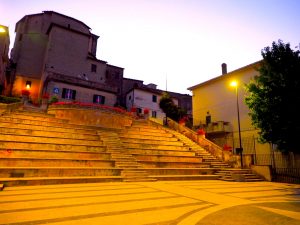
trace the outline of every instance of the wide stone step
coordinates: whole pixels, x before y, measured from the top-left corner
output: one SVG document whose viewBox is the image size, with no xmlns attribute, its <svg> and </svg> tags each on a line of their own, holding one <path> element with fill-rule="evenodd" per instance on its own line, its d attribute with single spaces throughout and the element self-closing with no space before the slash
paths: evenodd
<svg viewBox="0 0 300 225">
<path fill-rule="evenodd" d="M 122 169 L 111 167 L 106 167 L 108 168 L 102 167 L 59 167 L 13 167 L 15 168 L 7 167 L 0 167 L 0 180 L 1 178 L 5 178 L 12 177 L 10 178 L 17 177 L 57 177 L 86 176 L 118 176 L 122 173 L 121 172 Z"/>
<path fill-rule="evenodd" d="M 53 122 L 66 123 L 69 121 L 65 119 L 60 119 L 52 117 L 44 116 L 39 116 L 26 114 L 18 113 L 15 113 L 11 114 L 2 116 L 5 117 L 20 119 L 25 120 L 42 121 Z"/>
<path fill-rule="evenodd" d="M 20 158 L 24 157 L 45 158 L 62 158 L 83 159 L 111 159 L 111 154 L 104 152 L 96 152 L 80 151 L 76 152 L 68 151 L 61 151 L 41 150 L 21 149 L 13 149 L 15 150 L 7 149 L 0 149 L 0 158 Z"/>
<path fill-rule="evenodd" d="M 149 128 L 143 127 L 145 128 L 141 127 L 128 127 L 130 128 L 126 128 L 128 129 L 124 131 L 127 132 L 127 131 L 134 132 L 141 132 L 150 133 L 148 134 L 153 133 L 168 133 L 164 130 L 150 127 Z"/>
<path fill-rule="evenodd" d="M 146 131 L 145 132 L 141 131 L 127 130 L 123 131 L 121 131 L 120 134 L 125 135 L 133 135 L 150 136 L 167 137 L 174 137 L 173 135 L 168 133 L 162 132 L 152 132 L 150 133 Z"/>
<path fill-rule="evenodd" d="M 186 146 L 164 145 L 166 143 L 161 143 L 158 145 L 142 143 L 123 142 L 125 147 L 128 149 L 131 148 L 149 149 L 162 150 L 169 150 L 176 151 L 174 150 L 185 151 L 189 151 L 189 147 Z"/>
<path fill-rule="evenodd" d="M 135 148 L 132 148 L 128 149 L 128 152 L 133 155 L 138 154 L 143 155 L 141 154 L 150 155 L 162 155 L 179 156 L 194 156 L 196 155 L 195 152 L 189 151 L 171 150 L 167 150 L 145 149 Z"/>
<path fill-rule="evenodd" d="M 174 162 L 164 161 L 155 161 L 141 160 L 136 161 L 144 168 L 182 168 L 209 168 L 210 166 L 210 165 L 205 163 L 199 162 L 180 162 L 172 161 Z"/>
<path fill-rule="evenodd" d="M 91 146 L 81 145 L 61 144 L 38 143 L 22 142 L 17 142 L 11 141 L 9 142 L 0 140 L 0 148 L 3 149 L 11 150 L 20 149 L 41 150 L 58 151 L 62 150 L 63 151 L 87 151 L 98 152 L 102 152 L 106 150 L 106 146 L 102 144 Z"/>
<path fill-rule="evenodd" d="M 126 138 L 121 138 L 122 142 L 125 144 L 129 143 L 146 144 L 159 145 L 176 146 L 182 146 L 185 145 L 181 142 L 177 141 L 162 141 L 147 139 L 142 139 Z"/>
<path fill-rule="evenodd" d="M 182 156 L 170 156 L 162 155 L 164 156 L 158 155 L 143 155 L 135 154 L 133 155 L 139 162 L 140 160 L 145 161 L 150 161 L 161 162 L 159 161 L 168 162 L 202 162 L 202 160 L 200 157 Z"/>
<path fill-rule="evenodd" d="M 0 122 L 10 123 L 21 124 L 33 125 L 44 126 L 48 127 L 49 126 L 54 127 L 58 127 L 74 129 L 83 129 L 90 130 L 94 132 L 98 130 L 99 128 L 91 126 L 80 125 L 74 124 L 65 123 L 57 122 L 51 122 L 39 120 L 30 120 L 17 118 L 5 117 L 1 116 L 0 118 Z"/>
<path fill-rule="evenodd" d="M 165 142 L 165 141 L 169 142 L 178 141 L 178 139 L 173 137 L 168 137 L 156 136 L 144 135 L 146 136 L 139 134 L 133 134 L 135 135 L 131 134 L 130 135 L 128 134 L 122 134 L 121 133 L 120 138 L 126 139 L 129 138 L 133 139 L 148 140 L 162 141 Z"/>
<path fill-rule="evenodd" d="M 1 141 L 12 142 L 22 142 L 39 143 L 58 144 L 63 144 L 80 145 L 93 146 L 102 145 L 102 141 L 98 140 L 99 141 L 85 140 L 70 139 L 64 138 L 53 138 L 29 136 L 19 135 L 4 134 L 0 134 L 0 139 Z"/>
<path fill-rule="evenodd" d="M 220 178 L 216 175 L 152 175 L 148 177 L 151 178 L 153 178 L 159 180 L 159 181 L 174 180 L 217 180 Z"/>
<path fill-rule="evenodd" d="M 41 185 L 60 184 L 65 184 L 84 183 L 88 183 L 109 182 L 119 182 L 123 180 L 123 176 L 89 176 L 83 177 L 85 176 L 80 176 L 78 177 L 47 177 L 17 178 L 0 178 L 0 183 L 4 184 L 5 187 L 14 186 L 36 185 Z"/>
<path fill-rule="evenodd" d="M 99 136 L 96 134 L 96 130 L 90 129 L 83 129 L 79 126 L 76 128 L 74 125 L 73 128 L 58 127 L 50 126 L 45 126 L 29 124 L 15 123 L 4 122 L 0 122 L 0 129 L 4 128 L 23 129 L 30 129 L 36 131 L 44 131 L 62 133 L 68 133 L 83 134 L 88 135 L 88 134 L 92 135 L 96 135 Z"/>
<path fill-rule="evenodd" d="M 48 158 L 31 158 L 27 157 L 29 158 L 0 158 L 0 165 L 3 167 L 27 167 L 31 166 L 42 167 L 60 167 L 58 166 L 65 167 L 114 167 L 115 163 L 113 160 L 95 159 L 72 159 L 66 158 L 62 159 Z"/>
<path fill-rule="evenodd" d="M 213 174 L 221 176 L 218 174 L 216 174 L 216 171 L 218 171 L 218 169 L 210 168 L 143 168 L 143 170 L 147 172 L 150 175 L 211 175 Z"/>
<path fill-rule="evenodd" d="M 6 128 L 0 127 L 0 133 L 3 134 L 7 134 L 25 136 L 45 137 L 59 138 L 74 139 L 90 140 L 94 140 L 99 141 L 99 136 L 97 135 L 80 134 L 76 133 L 55 132 L 51 131 L 44 131 L 28 129 L 12 128 Z"/>
</svg>

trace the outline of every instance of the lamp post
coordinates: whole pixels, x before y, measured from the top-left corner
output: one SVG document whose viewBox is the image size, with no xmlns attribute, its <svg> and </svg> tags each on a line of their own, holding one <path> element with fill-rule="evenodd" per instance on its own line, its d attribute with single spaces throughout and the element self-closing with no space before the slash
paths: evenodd
<svg viewBox="0 0 300 225">
<path fill-rule="evenodd" d="M 235 87 L 236 97 L 237 112 L 238 122 L 238 127 L 239 143 L 239 148 L 236 148 L 237 153 L 240 154 L 241 169 L 242 167 L 243 169 L 243 160 L 242 153 L 243 151 L 241 137 L 240 122 L 239 105 L 238 89 L 238 85 L 237 81 L 232 81 L 230 85 L 233 87 Z"/>
</svg>

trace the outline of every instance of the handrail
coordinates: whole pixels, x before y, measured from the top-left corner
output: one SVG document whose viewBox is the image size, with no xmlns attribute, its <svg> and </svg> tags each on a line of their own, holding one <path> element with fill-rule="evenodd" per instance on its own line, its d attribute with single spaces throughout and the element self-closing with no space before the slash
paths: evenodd
<svg viewBox="0 0 300 225">
<path fill-rule="evenodd" d="M 223 151 L 223 149 L 219 146 L 207 139 L 202 135 L 198 135 L 197 133 L 185 126 L 177 123 L 177 122 L 169 118 L 167 118 L 167 126 L 172 129 L 184 135 L 198 144 L 202 147 L 207 150 L 213 155 L 219 159 L 226 162 L 229 157 L 224 156 L 231 153 L 227 151 Z"/>
</svg>

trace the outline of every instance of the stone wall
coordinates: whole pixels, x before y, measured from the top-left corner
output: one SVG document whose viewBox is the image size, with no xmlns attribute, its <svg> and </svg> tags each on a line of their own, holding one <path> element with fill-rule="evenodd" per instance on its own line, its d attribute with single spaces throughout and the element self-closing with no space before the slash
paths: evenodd
<svg viewBox="0 0 300 225">
<path fill-rule="evenodd" d="M 48 110 L 48 114 L 54 114 L 56 118 L 65 119 L 69 120 L 69 122 L 73 124 L 86 125 L 96 126 L 100 127 L 109 128 L 122 129 L 128 126 L 131 126 L 133 118 L 131 116 L 120 113 L 114 112 L 109 110 L 99 109 L 72 108 L 68 107 L 52 107 L 50 106 Z"/>
</svg>

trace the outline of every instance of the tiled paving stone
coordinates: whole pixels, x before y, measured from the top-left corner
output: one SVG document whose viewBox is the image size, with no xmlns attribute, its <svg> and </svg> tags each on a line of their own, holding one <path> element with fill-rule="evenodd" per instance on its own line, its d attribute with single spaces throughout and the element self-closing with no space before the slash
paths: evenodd
<svg viewBox="0 0 300 225">
<path fill-rule="evenodd" d="M 125 224 L 136 225 L 142 224 L 153 225 L 213 225 L 230 225 L 234 224 L 255 225 L 265 224 L 296 225 L 300 224 L 300 185 L 294 185 L 266 182 L 243 182 L 231 183 L 215 180 L 213 181 L 168 181 L 123 183 L 125 182 L 52 185 L 9 187 L 0 192 L 0 224 L 27 225 L 31 224 L 66 225 L 72 224 L 121 225 Z"/>
</svg>

